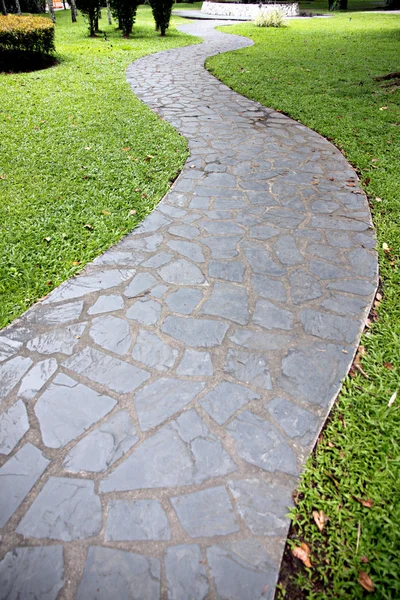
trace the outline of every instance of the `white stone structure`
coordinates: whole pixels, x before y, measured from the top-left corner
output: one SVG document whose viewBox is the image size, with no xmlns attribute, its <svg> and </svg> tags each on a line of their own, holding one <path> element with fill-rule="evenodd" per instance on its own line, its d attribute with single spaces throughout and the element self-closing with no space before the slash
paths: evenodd
<svg viewBox="0 0 400 600">
<path fill-rule="evenodd" d="M 276 3 L 272 4 L 263 4 L 260 10 L 260 4 L 248 4 L 228 3 L 204 1 L 202 7 L 201 12 L 209 15 L 224 16 L 230 16 L 236 18 L 254 20 L 260 11 L 261 10 L 266 12 L 278 9 L 284 13 L 286 17 L 299 16 L 299 6 L 297 2 L 285 4 Z"/>
</svg>

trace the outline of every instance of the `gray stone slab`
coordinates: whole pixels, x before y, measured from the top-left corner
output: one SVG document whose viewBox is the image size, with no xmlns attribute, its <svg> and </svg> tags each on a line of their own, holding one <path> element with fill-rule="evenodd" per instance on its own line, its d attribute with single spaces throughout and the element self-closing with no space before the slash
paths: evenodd
<svg viewBox="0 0 400 600">
<path fill-rule="evenodd" d="M 64 324 L 75 320 L 80 317 L 83 307 L 83 301 L 78 301 L 76 302 L 72 302 L 54 307 L 50 307 L 46 305 L 42 306 L 41 304 L 35 305 L 31 310 L 26 313 L 25 318 L 30 324 L 49 325 L 47 326 Z"/>
<path fill-rule="evenodd" d="M 222 476 L 235 471 L 236 466 L 230 456 L 224 449 L 219 441 L 211 432 L 195 411 L 191 409 L 183 414 L 174 421 L 160 429 L 157 433 L 146 439 L 132 454 L 100 483 L 100 492 L 121 491 L 140 489 L 147 489 L 200 484 L 212 477 Z"/>
<path fill-rule="evenodd" d="M 274 225 L 287 229 L 293 229 L 300 225 L 306 216 L 290 210 L 277 207 L 273 207 L 268 210 L 265 217 L 265 221 Z"/>
<path fill-rule="evenodd" d="M 100 532 L 102 519 L 100 501 L 98 497 L 94 492 L 94 482 L 89 480 L 57 477 L 50 477 L 20 522 L 16 531 L 25 537 L 55 539 L 65 541 L 79 540 L 94 536 Z"/>
<path fill-rule="evenodd" d="M 58 366 L 56 359 L 52 358 L 50 359 L 46 359 L 35 364 L 34 366 L 23 379 L 17 395 L 29 401 L 33 399 L 36 395 L 57 370 Z"/>
<path fill-rule="evenodd" d="M 373 281 L 377 276 L 378 269 L 377 264 L 377 259 L 376 254 L 363 248 L 357 248 L 346 255 L 357 276 L 369 278 Z"/>
<path fill-rule="evenodd" d="M 277 240 L 274 245 L 274 249 L 275 253 L 278 258 L 284 265 L 289 266 L 293 266 L 301 264 L 305 262 L 303 256 L 299 250 L 297 246 L 295 238 L 291 235 L 281 235 Z"/>
<path fill-rule="evenodd" d="M 142 262 L 142 267 L 147 268 L 158 268 L 170 262 L 173 257 L 174 256 L 170 253 L 163 251 L 161 251 L 153 256 L 143 263 Z"/>
<path fill-rule="evenodd" d="M 367 296 L 371 295 L 374 292 L 375 288 L 374 284 L 372 282 L 359 279 L 352 280 L 332 282 L 327 285 L 327 289 L 331 289 L 350 293 L 358 295 Z"/>
<path fill-rule="evenodd" d="M 179 285 L 199 285 L 204 284 L 205 280 L 204 275 L 197 266 L 185 259 L 179 259 L 165 266 L 158 270 L 158 273 L 162 279 L 168 283 Z"/>
<path fill-rule="evenodd" d="M 170 240 L 167 244 L 171 249 L 178 253 L 195 262 L 204 262 L 205 258 L 201 246 L 195 243 L 178 240 Z"/>
<path fill-rule="evenodd" d="M 120 310 L 124 307 L 124 301 L 121 295 L 114 294 L 99 296 L 94 304 L 88 309 L 88 314 L 93 315 Z"/>
<path fill-rule="evenodd" d="M 135 427 L 127 410 L 121 410 L 114 414 L 100 425 L 85 436 L 73 447 L 66 457 L 63 466 L 66 470 L 74 473 L 78 473 L 82 471 L 95 472 L 103 472 L 109 468 L 114 462 L 123 456 L 138 440 Z"/>
<path fill-rule="evenodd" d="M 73 371 L 109 388 L 118 393 L 125 394 L 133 391 L 149 378 L 149 373 L 130 364 L 105 354 L 93 348 L 86 347 L 81 351 L 64 362 L 64 366 Z"/>
<path fill-rule="evenodd" d="M 349 275 L 349 271 L 345 268 L 334 265 L 325 261 L 321 260 L 311 259 L 309 266 L 309 270 L 315 275 L 322 280 L 337 279 L 344 277 Z"/>
<path fill-rule="evenodd" d="M 189 381 L 182 380 L 175 378 L 161 378 L 146 385 L 135 395 L 134 402 L 141 429 L 146 431 L 158 425 L 183 408 L 197 396 L 204 388 L 205 384 L 201 382 Z"/>
<path fill-rule="evenodd" d="M 88 551 L 88 555 L 82 579 L 77 594 L 77 600 L 109 600 L 117 594 L 119 599 L 140 600 L 148 599 L 155 600 L 160 599 L 160 580 L 161 574 L 160 563 L 158 559 L 144 556 L 121 550 L 91 546 Z"/>
<path fill-rule="evenodd" d="M 254 224 L 250 229 L 250 238 L 261 240 L 267 240 L 276 236 L 280 234 L 280 230 L 270 225 L 260 224 Z M 257 223 L 257 218 L 253 220 Z"/>
<path fill-rule="evenodd" d="M 240 283 L 243 282 L 244 274 L 245 270 L 245 266 L 242 262 L 238 261 L 222 261 L 212 260 L 209 262 L 208 273 L 209 277 Z"/>
<path fill-rule="evenodd" d="M 8 411 L 0 415 L 0 454 L 8 455 L 15 447 L 29 429 L 29 422 L 27 412 L 24 403 L 19 399 L 15 404 L 10 407 Z"/>
<path fill-rule="evenodd" d="M 23 600 L 27 599 L 56 600 L 58 593 L 64 585 L 64 571 L 63 550 L 62 546 L 46 546 L 15 548 L 12 552 L 8 552 L 0 563 L 0 600 Z"/>
<path fill-rule="evenodd" d="M 21 348 L 22 344 L 21 342 L 8 338 L 4 336 L 0 336 L 0 363 L 17 353 L 17 351 Z"/>
<path fill-rule="evenodd" d="M 311 412 L 281 397 L 275 397 L 264 406 L 266 410 L 290 438 L 300 438 L 303 444 L 308 445 L 312 443 L 316 437 L 316 433 L 319 429 L 320 420 Z"/>
<path fill-rule="evenodd" d="M 197 222 L 198 225 L 204 229 L 209 234 L 214 236 L 217 235 L 243 235 L 244 231 L 243 227 L 234 223 L 227 221 L 212 221 L 202 220 Z"/>
<path fill-rule="evenodd" d="M 127 322 L 120 318 L 109 315 L 105 315 L 94 318 L 89 333 L 90 336 L 94 342 L 104 348 L 122 356 L 128 352 L 132 341 L 129 325 Z"/>
<path fill-rule="evenodd" d="M 131 267 L 139 265 L 146 257 L 142 254 L 131 250 L 129 251 L 125 251 L 111 248 L 93 261 L 93 264 L 97 266 L 120 266 Z"/>
<path fill-rule="evenodd" d="M 120 247 L 125 247 L 138 250 L 141 250 L 145 252 L 155 252 L 160 245 L 163 241 L 163 234 L 157 233 L 152 235 L 140 238 L 138 238 L 135 236 L 129 235 L 120 243 Z"/>
<path fill-rule="evenodd" d="M 260 275 L 253 275 L 251 279 L 252 287 L 256 294 L 264 298 L 275 300 L 279 302 L 286 302 L 286 293 L 285 288 L 283 284 L 280 280 L 276 280 L 266 276 Z"/>
<path fill-rule="evenodd" d="M 211 537 L 230 534 L 239 530 L 239 529 L 229 496 L 224 486 L 219 486 L 200 491 L 171 498 L 171 502 L 176 512 L 181 525 L 191 538 L 202 537 Z"/>
<path fill-rule="evenodd" d="M 369 222 L 365 222 L 355 219 L 349 219 L 337 217 L 323 216 L 313 216 L 311 222 L 311 227 L 314 227 L 318 229 L 330 229 L 340 231 L 350 231 L 359 232 L 367 230 L 369 226 Z"/>
<path fill-rule="evenodd" d="M 15 387 L 32 364 L 32 359 L 20 356 L 17 356 L 0 365 L 0 401 L 6 398 L 11 391 Z"/>
<path fill-rule="evenodd" d="M 259 536 L 279 536 L 286 537 L 290 520 L 288 516 L 289 509 L 293 506 L 292 493 L 291 486 L 283 486 L 275 482 L 270 483 L 257 478 L 229 481 L 229 488 L 233 496 L 238 512 L 252 533 Z"/>
<path fill-rule="evenodd" d="M 0 468 L 0 527 L 4 526 L 25 498 L 29 492 L 45 470 L 50 461 L 46 459 L 40 450 L 28 442 L 11 458 Z"/>
<path fill-rule="evenodd" d="M 321 285 L 317 279 L 306 271 L 302 269 L 292 273 L 289 278 L 290 284 L 290 291 L 293 304 L 301 304 L 317 298 L 321 297 L 323 293 Z"/>
<path fill-rule="evenodd" d="M 71 279 L 64 283 L 53 291 L 43 302 L 43 304 L 58 302 L 81 297 L 89 293 L 112 288 L 130 279 L 134 274 L 135 270 L 116 269 L 111 270 L 99 270 L 87 275 L 81 275 Z"/>
<path fill-rule="evenodd" d="M 243 325 L 248 323 L 249 317 L 249 309 L 246 288 L 226 283 L 215 282 L 210 298 L 204 304 L 200 312 L 206 315 L 211 315 L 221 317 Z"/>
<path fill-rule="evenodd" d="M 210 236 L 202 239 L 202 243 L 209 247 L 211 251 L 212 258 L 232 258 L 238 255 L 237 244 L 241 240 L 241 236 Z"/>
<path fill-rule="evenodd" d="M 227 430 L 236 441 L 237 451 L 240 457 L 251 464 L 253 464 L 266 471 L 271 472 L 280 471 L 284 473 L 296 476 L 298 475 L 298 470 L 296 456 L 284 438 L 272 424 L 262 419 L 249 411 L 243 411 L 236 419 L 226 426 Z"/>
<path fill-rule="evenodd" d="M 196 237 L 200 234 L 200 230 L 196 227 L 189 225 L 175 225 L 169 228 L 169 233 L 178 237 L 184 238 L 190 240 Z"/>
<path fill-rule="evenodd" d="M 151 499 L 145 499 L 136 501 L 126 500 L 110 500 L 108 507 L 108 512 L 105 536 L 106 541 L 146 541 L 167 540 L 171 540 L 171 532 L 166 514 L 159 500 Z"/>
<path fill-rule="evenodd" d="M 205 185 L 213 187 L 219 187 L 236 188 L 237 184 L 234 176 L 224 173 L 211 173 L 205 178 L 204 183 Z"/>
<path fill-rule="evenodd" d="M 228 381 L 222 381 L 216 385 L 214 389 L 203 397 L 199 403 L 202 407 L 219 425 L 223 425 L 237 410 L 252 401 L 260 398 L 259 394 L 241 385 L 232 383 Z"/>
<path fill-rule="evenodd" d="M 292 336 L 286 334 L 274 333 L 269 333 L 262 331 L 254 331 L 250 329 L 241 329 L 237 328 L 234 333 L 230 338 L 231 341 L 236 344 L 250 350 L 258 350 L 262 351 L 277 350 L 287 348 L 291 342 Z"/>
<path fill-rule="evenodd" d="M 156 298 L 160 298 L 166 293 L 169 288 L 169 287 L 163 284 L 159 284 L 150 291 L 150 295 Z"/>
<path fill-rule="evenodd" d="M 28 350 L 42 354 L 48 354 L 59 353 L 71 355 L 79 341 L 79 339 L 85 329 L 86 323 L 82 323 L 74 325 L 70 325 L 63 328 L 55 329 L 51 329 L 28 342 L 27 345 Z"/>
<path fill-rule="evenodd" d="M 207 574 L 200 548 L 197 544 L 184 544 L 182 545 L 169 547 L 166 551 L 165 558 L 165 568 L 167 584 L 167 594 L 169 600 L 205 600 L 209 590 Z"/>
<path fill-rule="evenodd" d="M 324 300 L 321 304 L 324 308 L 342 315 L 350 316 L 356 315 L 360 315 L 367 306 L 368 304 L 365 298 L 353 297 L 346 296 L 342 294 L 335 294 Z"/>
<path fill-rule="evenodd" d="M 137 300 L 126 312 L 126 317 L 129 319 L 134 320 L 144 325 L 150 326 L 156 324 L 160 317 L 161 313 L 161 304 L 150 298 L 144 298 Z"/>
<path fill-rule="evenodd" d="M 281 276 L 285 274 L 286 270 L 284 267 L 273 260 L 269 251 L 263 246 L 259 244 L 247 242 L 243 242 L 241 245 L 252 270 L 256 273 L 265 274 L 273 276 Z"/>
<path fill-rule="evenodd" d="M 209 353 L 191 349 L 187 349 L 184 353 L 183 357 L 176 371 L 178 375 L 203 377 L 204 376 L 212 376 L 214 373 L 211 357 Z"/>
<path fill-rule="evenodd" d="M 150 273 L 140 273 L 135 276 L 128 286 L 125 288 L 124 294 L 126 297 L 131 298 L 139 296 L 154 286 L 157 282 L 156 278 Z"/>
<path fill-rule="evenodd" d="M 228 324 L 215 320 L 188 318 L 170 316 L 166 318 L 161 330 L 175 339 L 180 341 L 190 347 L 208 347 L 219 346 L 224 338 L 229 326 Z"/>
<path fill-rule="evenodd" d="M 170 219 L 166 218 L 163 214 L 156 210 L 154 212 L 148 215 L 145 219 L 134 231 L 131 235 L 141 235 L 145 233 L 153 233 L 157 231 L 171 222 Z"/>
<path fill-rule="evenodd" d="M 188 315 L 192 313 L 195 308 L 202 298 L 203 294 L 202 294 L 201 290 L 195 289 L 187 289 L 183 288 L 175 291 L 168 295 L 165 301 L 168 306 L 172 312 L 175 312 Z"/>
<path fill-rule="evenodd" d="M 294 323 L 294 315 L 290 311 L 278 307 L 268 300 L 258 300 L 253 315 L 253 322 L 261 326 L 266 329 L 271 329 L 292 330 Z"/>
<path fill-rule="evenodd" d="M 360 330 L 360 323 L 352 319 L 321 312 L 313 309 L 306 309 L 300 312 L 300 318 L 303 326 L 306 333 L 324 339 L 330 339 L 350 343 L 354 342 Z"/>
<path fill-rule="evenodd" d="M 268 360 L 263 354 L 255 353 L 251 353 L 235 349 L 229 349 L 227 354 L 224 368 L 224 372 L 230 375 L 236 379 L 250 385 L 263 389 L 268 390 L 272 389 L 272 382 L 270 373 Z"/>
<path fill-rule="evenodd" d="M 163 372 L 172 368 L 178 355 L 178 350 L 165 343 L 157 334 L 148 331 L 140 330 L 132 353 L 133 359 L 157 370 Z"/>
</svg>

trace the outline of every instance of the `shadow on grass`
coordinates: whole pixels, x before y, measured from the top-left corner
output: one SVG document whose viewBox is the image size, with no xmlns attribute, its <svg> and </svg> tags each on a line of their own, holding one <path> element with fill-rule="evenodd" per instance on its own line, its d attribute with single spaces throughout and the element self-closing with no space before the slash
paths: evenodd
<svg viewBox="0 0 400 600">
<path fill-rule="evenodd" d="M 25 72 L 29 72 L 46 69 L 54 66 L 59 63 L 59 59 L 53 55 L 47 55 L 39 53 L 22 51 L 0 50 L 0 73 L 11 74 Z"/>
</svg>

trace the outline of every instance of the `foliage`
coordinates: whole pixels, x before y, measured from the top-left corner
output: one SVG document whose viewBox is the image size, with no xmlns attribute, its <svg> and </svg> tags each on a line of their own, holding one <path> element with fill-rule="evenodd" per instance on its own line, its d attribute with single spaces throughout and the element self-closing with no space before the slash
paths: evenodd
<svg viewBox="0 0 400 600">
<path fill-rule="evenodd" d="M 258 27 L 276 27 L 274 28 L 284 27 L 286 24 L 285 15 L 282 10 L 278 9 L 269 10 L 260 10 L 260 11 L 254 21 L 254 24 Z"/>
<path fill-rule="evenodd" d="M 7 16 L 0 16 L 0 50 L 6 50 L 30 52 L 45 54 L 50 54 L 55 51 L 54 42 L 54 25 L 48 18 L 44 17 L 22 16 L 9 15 Z"/>
<path fill-rule="evenodd" d="M 79 270 L 136 226 L 154 207 L 168 190 L 188 155 L 186 141 L 169 125 L 158 117 L 134 95 L 126 81 L 125 70 L 132 61 L 145 55 L 175 47 L 196 43 L 196 38 L 180 33 L 172 26 L 168 37 L 160 38 L 155 32 L 150 7 L 139 7 L 134 40 L 123 39 L 113 26 L 102 24 L 108 39 L 86 37 L 86 26 L 81 19 L 72 25 L 70 11 L 58 11 L 56 24 L 57 46 L 60 62 L 56 68 L 15 75 L 0 75 L 0 328 L 19 315 L 34 302 Z"/>
<path fill-rule="evenodd" d="M 98 18 L 98 12 L 100 8 L 100 4 L 99 0 L 76 0 L 76 6 L 79 11 L 88 18 L 89 26 L 89 34 L 91 37 L 95 37 L 96 33 Z"/>
<path fill-rule="evenodd" d="M 155 22 L 157 31 L 160 31 L 161 36 L 165 36 L 169 25 L 173 3 L 173 0 L 149 0 L 152 9 L 153 15 Z"/>
<path fill-rule="evenodd" d="M 379 319 L 371 324 L 362 341 L 365 350 L 361 358 L 361 369 L 347 378 L 331 419 L 314 454 L 309 460 L 299 487 L 298 503 L 293 512 L 292 545 L 304 541 L 310 546 L 312 570 L 299 566 L 295 576 L 284 582 L 281 596 L 288 600 L 304 598 L 315 600 L 342 598 L 361 599 L 367 596 L 359 581 L 360 573 L 367 572 L 376 588 L 370 599 L 400 599 L 400 561 L 398 549 L 398 533 L 400 529 L 400 450 L 399 445 L 400 407 L 399 398 L 389 407 L 389 399 L 400 386 L 400 179 L 400 100 L 398 79 L 376 80 L 380 76 L 397 71 L 400 48 L 398 15 L 354 13 L 352 15 L 336 14 L 328 19 L 290 21 L 289 28 L 274 30 L 258 29 L 251 23 L 222 29 L 251 37 L 256 45 L 237 52 L 214 57 L 207 63 L 213 73 L 234 89 L 251 98 L 291 116 L 330 139 L 356 167 L 369 199 L 377 234 L 383 298 L 375 309 Z M 311 513 L 315 510 L 324 512 L 330 519 L 321 533 Z"/>
<path fill-rule="evenodd" d="M 110 5 L 114 16 L 118 21 L 119 28 L 122 30 L 123 36 L 128 37 L 132 32 L 133 25 L 135 21 L 138 4 L 140 0 L 110 0 Z"/>
</svg>

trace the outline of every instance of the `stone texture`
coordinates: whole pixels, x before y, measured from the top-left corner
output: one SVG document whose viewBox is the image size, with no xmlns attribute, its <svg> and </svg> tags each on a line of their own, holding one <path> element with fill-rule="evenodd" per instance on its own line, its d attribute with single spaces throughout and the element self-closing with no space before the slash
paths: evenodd
<svg viewBox="0 0 400 600">
<path fill-rule="evenodd" d="M 199 403 L 202 407 L 219 425 L 223 425 L 238 409 L 252 401 L 260 398 L 259 394 L 241 385 L 232 383 L 227 381 L 221 381 L 213 390 L 203 397 Z"/>
<path fill-rule="evenodd" d="M 42 354 L 47 354 L 60 353 L 70 355 L 73 353 L 75 348 L 78 343 L 79 339 L 83 332 L 86 324 L 79 324 L 75 325 L 71 325 L 60 329 L 53 329 L 36 337 L 27 343 L 27 349 Z"/>
<path fill-rule="evenodd" d="M 293 266 L 304 263 L 304 258 L 298 248 L 294 237 L 290 235 L 281 235 L 277 240 L 274 245 L 275 254 L 282 263 L 287 266 Z"/>
<path fill-rule="evenodd" d="M 99 296 L 94 304 L 88 309 L 88 314 L 92 315 L 109 312 L 120 310 L 124 307 L 124 302 L 123 298 L 119 295 L 113 294 L 107 295 Z"/>
<path fill-rule="evenodd" d="M 29 424 L 27 412 L 24 403 L 19 399 L 8 411 L 0 415 L 0 454 L 8 455 L 22 438 L 29 429 Z"/>
<path fill-rule="evenodd" d="M 292 302 L 297 305 L 321 297 L 323 293 L 321 285 L 317 279 L 304 270 L 298 270 L 291 274 L 289 278 Z"/>
<path fill-rule="evenodd" d="M 250 353 L 234 349 L 229 349 L 227 355 L 224 368 L 224 372 L 232 376 L 236 379 L 245 383 L 267 390 L 272 389 L 272 382 L 269 367 L 268 359 L 263 354 Z"/>
<path fill-rule="evenodd" d="M 18 392 L 18 395 L 26 400 L 32 400 L 52 376 L 54 374 L 58 367 L 56 359 L 52 358 L 50 359 L 46 359 L 35 364 L 33 368 L 29 371 L 22 381 L 21 385 Z"/>
<path fill-rule="evenodd" d="M 290 438 L 300 438 L 303 444 L 311 444 L 316 437 L 315 432 L 318 431 L 319 419 L 309 411 L 281 397 L 275 397 L 264 406 L 266 410 Z"/>
<path fill-rule="evenodd" d="M 320 312 L 312 309 L 305 309 L 300 314 L 300 318 L 306 333 L 312 335 L 325 339 L 330 339 L 350 343 L 354 341 L 360 329 L 360 325 L 357 321 L 347 318 Z"/>
<path fill-rule="evenodd" d="M 94 492 L 94 482 L 89 480 L 55 477 L 50 477 L 17 527 L 17 532 L 27 537 L 55 539 L 65 541 L 84 539 L 99 534 L 101 527 L 101 511 L 100 500 Z"/>
<path fill-rule="evenodd" d="M 18 548 L 8 553 L 0 563 L 0 600 L 23 600 L 27 599 L 56 600 L 58 593 L 64 585 L 64 566 L 62 546 L 48 546 L 28 547 Z"/>
<path fill-rule="evenodd" d="M 195 308 L 202 298 L 202 292 L 197 289 L 193 289 L 183 288 L 175 291 L 168 295 L 165 301 L 170 310 L 177 313 L 188 315 L 192 313 Z"/>
<path fill-rule="evenodd" d="M 3 527 L 21 503 L 45 470 L 50 461 L 46 459 L 39 449 L 28 442 L 10 459 L 0 468 L 0 527 Z"/>
<path fill-rule="evenodd" d="M 158 272 L 161 278 L 168 283 L 179 285 L 199 285 L 205 283 L 204 275 L 197 266 L 185 259 L 179 259 L 161 268 Z"/>
<path fill-rule="evenodd" d="M 228 493 L 224 486 L 220 486 L 171 498 L 171 502 L 176 512 L 181 525 L 191 538 L 202 537 L 210 537 L 230 534 L 240 529 L 235 517 Z"/>
<path fill-rule="evenodd" d="M 137 301 L 127 310 L 126 315 L 128 319 L 134 320 L 144 325 L 150 326 L 156 324 L 160 317 L 161 313 L 161 304 L 152 299 L 148 298 L 144 298 Z"/>
<path fill-rule="evenodd" d="M 211 251 L 212 258 L 232 258 L 238 255 L 237 245 L 241 238 L 241 236 L 210 236 L 210 237 L 202 239 L 202 243 L 209 247 Z"/>
<path fill-rule="evenodd" d="M 139 296 L 154 286 L 157 282 L 154 276 L 149 273 L 140 273 L 135 276 L 125 290 L 124 295 L 129 298 L 133 298 Z"/>
<path fill-rule="evenodd" d="M 207 574 L 199 545 L 193 544 L 185 544 L 183 545 L 169 547 L 166 552 L 165 559 L 165 566 L 167 585 L 167 594 L 169 600 L 205 600 L 209 589 Z"/>
<path fill-rule="evenodd" d="M 202 314 L 217 316 L 228 319 L 240 324 L 247 324 L 249 316 L 249 310 L 246 290 L 242 287 L 237 286 L 230 284 L 218 282 L 214 284 L 210 299 L 205 302 L 201 310 Z"/>
<path fill-rule="evenodd" d="M 75 320 L 80 317 L 83 307 L 83 301 L 78 301 L 76 302 L 72 302 L 53 307 L 39 304 L 34 306 L 26 315 L 26 319 L 29 323 L 49 326 L 65 324 Z"/>
<path fill-rule="evenodd" d="M 173 378 L 161 378 L 145 386 L 135 395 L 134 402 L 141 429 L 144 431 L 148 430 L 158 425 L 183 408 L 197 396 L 201 392 L 204 387 L 204 383 L 191 381 L 186 381 Z"/>
<path fill-rule="evenodd" d="M 209 264 L 208 273 L 209 277 L 240 283 L 243 282 L 244 273 L 245 269 L 245 265 L 239 261 L 223 261 L 211 260 Z"/>
<path fill-rule="evenodd" d="M 67 368 L 96 382 L 103 385 L 116 392 L 124 394 L 133 391 L 149 378 L 149 373 L 130 364 L 105 354 L 93 348 L 85 347 L 82 351 L 65 361 L 64 364 Z"/>
<path fill-rule="evenodd" d="M 177 240 L 169 241 L 167 245 L 173 250 L 178 253 L 183 255 L 190 260 L 196 262 L 204 262 L 205 258 L 203 252 L 201 248 L 198 244 L 192 242 L 188 242 Z"/>
<path fill-rule="evenodd" d="M 209 353 L 190 349 L 186 349 L 184 353 L 183 357 L 176 371 L 177 375 L 190 376 L 196 376 L 200 377 L 207 376 L 212 376 L 214 373 L 211 357 Z"/>
<path fill-rule="evenodd" d="M 161 330 L 175 339 L 180 341 L 190 347 L 208 347 L 219 346 L 224 338 L 229 326 L 222 322 L 215 320 L 200 319 L 176 317 L 171 316 L 166 318 Z"/>
<path fill-rule="evenodd" d="M 285 275 L 286 269 L 273 260 L 269 251 L 261 245 L 247 242 L 243 242 L 241 245 L 252 270 L 256 273 L 265 274 L 273 276 L 280 276 Z"/>
<path fill-rule="evenodd" d="M 138 440 L 135 427 L 127 410 L 121 410 L 114 414 L 100 425 L 89 433 L 78 442 L 67 455 L 63 465 L 66 470 L 75 473 L 82 471 L 95 472 L 103 472 L 109 468 L 113 463 L 124 455 Z"/>
<path fill-rule="evenodd" d="M 7 396 L 17 384 L 32 364 L 32 359 L 20 356 L 17 356 L 0 365 L 0 402 L 7 397 Z"/>
<path fill-rule="evenodd" d="M 133 359 L 140 362 L 161 372 L 166 371 L 173 367 L 174 364 L 178 355 L 178 350 L 165 343 L 160 337 L 153 333 L 147 331 L 141 330 L 138 335 L 132 354 Z"/>
<path fill-rule="evenodd" d="M 108 513 L 105 537 L 106 541 L 140 541 L 171 540 L 171 533 L 167 517 L 165 512 L 158 500 L 139 500 L 135 501 L 125 500 L 110 500 L 108 508 Z"/>
<path fill-rule="evenodd" d="M 253 316 L 253 322 L 261 326 L 266 329 L 272 329 L 291 330 L 293 327 L 294 319 L 293 315 L 290 311 L 278 307 L 268 300 L 258 300 L 255 309 Z"/>
<path fill-rule="evenodd" d="M 88 555 L 82 579 L 77 594 L 77 600 L 109 600 L 117 594 L 120 599 L 124 598 L 132 600 L 156 599 L 160 598 L 160 560 L 116 549 L 91 546 L 88 551 Z"/>
<path fill-rule="evenodd" d="M 93 318 L 89 334 L 95 343 L 104 348 L 122 356 L 128 352 L 132 339 L 131 337 L 128 323 L 122 319 L 108 315 Z"/>
<path fill-rule="evenodd" d="M 264 298 L 266 298 L 280 302 L 286 302 L 286 293 L 285 288 L 282 282 L 265 276 L 259 275 L 254 275 L 251 280 L 252 286 L 256 294 Z"/>
<path fill-rule="evenodd" d="M 22 347 L 22 343 L 6 337 L 2 336 L 0 339 L 0 363 L 17 353 L 17 351 Z"/>
<path fill-rule="evenodd" d="M 98 270 L 92 273 L 80 275 L 69 280 L 54 290 L 42 303 L 45 304 L 63 301 L 71 299 L 79 298 L 89 293 L 95 292 L 112 288 L 130 279 L 134 274 L 135 270 L 121 270 L 117 269 L 111 270 Z"/>
<path fill-rule="evenodd" d="M 292 337 L 286 334 L 276 333 L 268 333 L 265 331 L 255 331 L 248 329 L 241 329 L 237 328 L 234 333 L 230 338 L 231 341 L 236 344 L 250 350 L 257 350 L 262 351 L 277 350 L 285 348 L 290 344 Z"/>
</svg>

